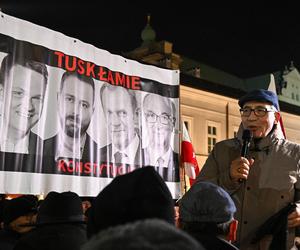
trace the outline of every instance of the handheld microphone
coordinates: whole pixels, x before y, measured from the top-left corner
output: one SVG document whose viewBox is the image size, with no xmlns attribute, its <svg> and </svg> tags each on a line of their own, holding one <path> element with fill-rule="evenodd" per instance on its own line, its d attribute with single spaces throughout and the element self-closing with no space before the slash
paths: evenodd
<svg viewBox="0 0 300 250">
<path fill-rule="evenodd" d="M 248 153 L 251 141 L 253 137 L 253 133 L 248 129 L 245 129 L 243 132 L 242 138 L 243 142 L 241 152 L 241 156 L 246 158 L 248 157 Z M 240 178 L 239 181 L 240 183 L 243 182 L 243 179 Z"/>
<path fill-rule="evenodd" d="M 250 145 L 251 139 L 252 141 L 253 134 L 249 129 L 245 129 L 243 132 L 242 138 L 243 142 L 241 152 L 241 156 L 247 158 Z"/>
</svg>

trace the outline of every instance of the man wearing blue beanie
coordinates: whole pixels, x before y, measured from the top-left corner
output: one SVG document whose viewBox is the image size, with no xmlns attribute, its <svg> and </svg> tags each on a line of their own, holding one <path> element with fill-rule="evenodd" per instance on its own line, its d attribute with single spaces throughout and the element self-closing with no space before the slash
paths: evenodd
<svg viewBox="0 0 300 250">
<path fill-rule="evenodd" d="M 239 99 L 238 103 L 240 107 L 241 125 L 236 138 L 225 140 L 217 143 L 204 165 L 198 177 L 198 181 L 208 180 L 220 186 L 228 192 L 235 203 L 237 210 L 235 217 L 239 222 L 239 227 L 236 245 L 242 250 L 290 249 L 293 245 L 296 236 L 300 235 L 300 210 L 299 206 L 300 190 L 300 173 L 299 169 L 300 163 L 300 145 L 286 140 L 279 125 L 280 115 L 277 95 L 269 90 L 257 89 L 246 94 Z M 266 231 L 266 236 L 261 238 L 258 242 L 252 243 L 260 226 L 272 216 L 292 202 L 296 202 L 297 208 L 285 217 L 288 231 L 283 227 L 279 230 L 274 229 Z M 275 223 L 274 228 L 281 226 Z"/>
<path fill-rule="evenodd" d="M 236 207 L 230 195 L 222 188 L 210 182 L 200 181 L 193 185 L 182 197 L 179 202 L 179 227 L 188 233 L 196 239 L 208 250 L 216 250 L 220 249 L 225 250 L 236 250 L 239 249 L 230 243 L 230 242 L 235 240 L 237 228 L 237 222 L 234 218 L 234 214 L 236 211 Z"/>
</svg>

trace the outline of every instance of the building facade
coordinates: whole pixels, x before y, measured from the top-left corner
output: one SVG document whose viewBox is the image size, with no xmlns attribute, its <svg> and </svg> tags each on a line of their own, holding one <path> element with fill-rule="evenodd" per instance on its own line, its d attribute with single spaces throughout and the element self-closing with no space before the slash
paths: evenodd
<svg viewBox="0 0 300 250">
<path fill-rule="evenodd" d="M 291 141 L 300 143 L 300 75 L 298 70 L 292 64 L 281 72 L 270 72 L 264 75 L 247 79 L 243 79 L 205 64 L 172 52 L 172 43 L 165 41 L 156 41 L 155 32 L 150 25 L 150 16 L 141 36 L 143 41 L 140 47 L 124 54 L 124 56 L 141 62 L 155 65 L 159 67 L 180 70 L 180 114 L 182 122 L 185 122 L 192 140 L 193 145 L 197 158 L 199 166 L 202 167 L 209 154 L 216 142 L 226 139 L 235 137 L 241 122 L 239 111 L 238 99 L 248 91 L 258 88 L 269 89 L 272 81 L 278 94 L 283 122 L 287 138 Z"/>
</svg>

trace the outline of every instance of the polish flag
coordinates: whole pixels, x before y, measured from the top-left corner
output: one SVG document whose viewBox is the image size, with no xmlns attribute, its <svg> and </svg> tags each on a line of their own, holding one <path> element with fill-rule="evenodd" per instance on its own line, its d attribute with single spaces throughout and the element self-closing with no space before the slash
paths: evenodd
<svg viewBox="0 0 300 250">
<path fill-rule="evenodd" d="M 190 183 L 190 187 L 193 184 L 196 178 L 199 173 L 199 169 L 196 157 L 187 128 L 183 121 L 182 132 L 182 138 L 181 157 L 181 161 L 185 171 L 185 175 L 189 178 Z"/>
<path fill-rule="evenodd" d="M 275 83 L 275 79 L 273 74 L 270 74 L 270 82 L 268 88 L 269 91 L 271 91 L 277 95 L 276 87 Z M 281 114 L 280 116 L 279 125 L 285 139 L 286 139 L 285 128 L 284 130 L 283 122 Z"/>
</svg>

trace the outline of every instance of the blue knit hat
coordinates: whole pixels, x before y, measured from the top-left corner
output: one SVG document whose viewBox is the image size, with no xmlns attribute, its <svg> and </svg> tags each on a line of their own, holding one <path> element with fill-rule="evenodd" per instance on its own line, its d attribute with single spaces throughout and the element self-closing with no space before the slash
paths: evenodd
<svg viewBox="0 0 300 250">
<path fill-rule="evenodd" d="M 233 219 L 234 214 L 236 211 L 236 207 L 233 201 L 230 196 L 225 190 L 218 186 L 212 183 L 208 182 L 201 181 L 194 184 L 192 186 L 187 193 L 185 193 L 180 201 L 179 206 L 179 215 L 181 220 L 185 222 L 209 222 L 222 223 L 227 222 Z"/>
<path fill-rule="evenodd" d="M 263 89 L 258 89 L 251 91 L 246 94 L 240 98 L 238 103 L 241 108 L 243 107 L 245 103 L 252 101 L 258 101 L 267 102 L 271 104 L 275 107 L 277 111 L 279 111 L 279 107 L 278 98 L 276 94 L 274 92 Z"/>
</svg>

